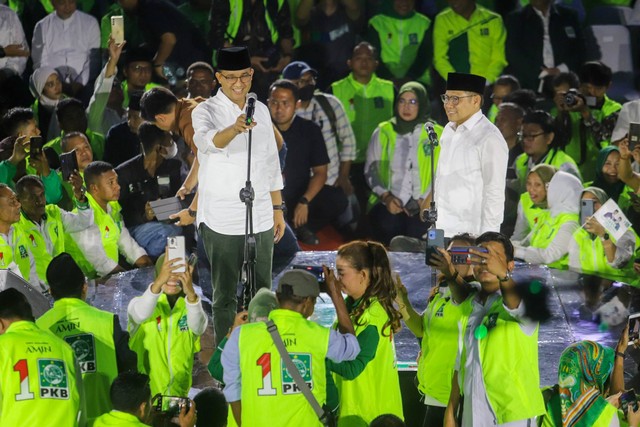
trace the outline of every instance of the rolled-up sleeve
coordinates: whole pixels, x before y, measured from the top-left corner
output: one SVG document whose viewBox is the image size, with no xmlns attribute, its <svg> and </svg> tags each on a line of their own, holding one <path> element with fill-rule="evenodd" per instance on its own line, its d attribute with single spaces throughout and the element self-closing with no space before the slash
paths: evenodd
<svg viewBox="0 0 640 427">
<path fill-rule="evenodd" d="M 344 334 L 331 329 L 329 339 L 329 345 L 327 355 L 328 358 L 335 362 L 341 362 L 347 360 L 354 360 L 360 351 L 360 346 L 355 335 L 351 334 Z"/>
<path fill-rule="evenodd" d="M 217 151 L 224 151 L 224 149 L 220 149 L 214 146 L 213 139 L 215 136 L 221 129 L 216 129 L 214 124 L 212 115 L 207 107 L 207 102 L 198 105 L 192 112 L 192 122 L 195 133 L 194 134 L 194 142 L 200 154 L 201 153 L 209 153 Z"/>
</svg>

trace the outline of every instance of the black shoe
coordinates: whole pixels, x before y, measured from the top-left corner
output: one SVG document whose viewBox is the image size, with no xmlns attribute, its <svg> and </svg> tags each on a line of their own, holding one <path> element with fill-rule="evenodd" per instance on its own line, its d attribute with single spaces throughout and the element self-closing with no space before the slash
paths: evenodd
<svg viewBox="0 0 640 427">
<path fill-rule="evenodd" d="M 296 235 L 298 240 L 302 243 L 308 245 L 319 245 L 319 240 L 315 233 L 310 230 L 307 226 L 303 226 L 296 229 Z"/>
</svg>

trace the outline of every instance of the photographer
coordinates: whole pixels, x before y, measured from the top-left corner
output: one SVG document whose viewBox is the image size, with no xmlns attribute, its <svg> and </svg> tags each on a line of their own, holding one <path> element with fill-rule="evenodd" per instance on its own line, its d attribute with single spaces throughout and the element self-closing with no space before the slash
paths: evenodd
<svg viewBox="0 0 640 427">
<path fill-rule="evenodd" d="M 373 192 L 369 199 L 370 216 L 375 239 L 388 246 L 391 239 L 398 235 L 419 238 L 427 232 L 427 224 L 421 221 L 419 214 L 421 206 L 430 194 L 431 168 L 431 154 L 427 135 L 423 125 L 428 120 L 429 104 L 426 90 L 419 82 L 408 82 L 401 87 L 396 103 L 395 115 L 391 120 L 380 123 L 370 139 L 365 166 L 365 177 Z M 435 150 L 435 165 L 441 148 L 438 145 Z M 435 124 L 436 132 L 439 136 L 443 128 Z"/>
<path fill-rule="evenodd" d="M 538 346 L 539 322 L 526 317 L 525 304 L 511 275 L 514 267 L 513 246 L 504 235 L 494 232 L 486 232 L 476 239 L 475 245 L 483 247 L 487 252 L 470 249 L 476 261 L 473 270 L 475 278 L 480 284 L 480 290 L 470 293 L 455 282 L 451 282 L 453 301 L 460 306 L 465 324 L 461 350 L 452 379 L 452 389 L 445 415 L 445 427 L 458 425 L 457 415 L 462 405 L 462 427 L 486 425 L 535 426 L 535 417 L 544 413 L 544 403 L 539 389 Z"/>
<path fill-rule="evenodd" d="M 582 65 L 579 72 L 579 91 L 575 81 L 569 84 L 566 73 L 561 73 L 555 78 L 553 83 L 557 110 L 557 118 L 567 142 L 564 151 L 575 160 L 585 181 L 592 181 L 594 177 L 596 155 L 599 150 L 610 143 L 612 132 L 616 123 L 621 105 L 605 96 L 612 80 L 612 71 L 608 66 L 599 61 L 591 61 Z"/>
<path fill-rule="evenodd" d="M 193 266 L 182 264 L 180 258 L 168 259 L 167 252 L 156 262 L 156 278 L 142 296 L 132 299 L 128 307 L 128 329 L 131 335 L 130 346 L 138 355 L 138 370 L 150 375 L 152 394 L 160 393 L 175 396 L 187 396 L 192 383 L 192 377 L 194 354 L 200 351 L 200 337 L 205 331 L 208 320 L 200 301 L 193 288 L 192 277 Z M 185 272 L 176 272 L 182 267 Z"/>
<path fill-rule="evenodd" d="M 114 409 L 95 420 L 93 427 L 121 426 L 140 427 L 150 426 L 153 418 L 152 398 L 149 375 L 128 371 L 115 378 L 110 389 L 110 398 Z M 190 399 L 189 409 L 182 405 L 178 418 L 178 426 L 183 427 L 194 427 L 196 423 L 196 404 Z"/>
<path fill-rule="evenodd" d="M 398 288 L 396 302 L 407 326 L 416 337 L 421 340 L 421 350 L 418 362 L 418 388 L 423 395 L 426 412 L 422 427 L 442 427 L 444 416 L 451 389 L 451 380 L 454 370 L 454 364 L 458 352 L 459 330 L 458 323 L 463 315 L 459 305 L 452 302 L 452 293 L 458 290 L 457 284 L 467 288 L 467 281 L 474 281 L 472 267 L 468 264 L 453 264 L 448 252 L 442 251 L 431 256 L 430 265 L 441 272 L 438 279 L 439 286 L 432 288 L 427 308 L 422 314 L 418 314 L 411 305 L 406 288 L 398 278 L 396 283 Z M 453 237 L 448 249 L 455 247 L 472 247 L 475 240 L 470 234 L 461 234 Z M 456 282 L 452 288 L 448 284 L 452 281 Z"/>
</svg>

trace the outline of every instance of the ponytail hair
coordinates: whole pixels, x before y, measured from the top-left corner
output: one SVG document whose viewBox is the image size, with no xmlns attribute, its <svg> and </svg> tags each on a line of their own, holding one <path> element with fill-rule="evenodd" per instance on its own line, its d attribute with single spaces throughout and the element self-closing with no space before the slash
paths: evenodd
<svg viewBox="0 0 640 427">
<path fill-rule="evenodd" d="M 382 244 L 375 242 L 354 241 L 340 246 L 337 255 L 349 262 L 353 268 L 359 271 L 368 270 L 370 279 L 369 284 L 362 298 L 362 302 L 350 313 L 355 325 L 362 326 L 360 320 L 363 314 L 370 306 L 373 298 L 377 298 L 387 314 L 389 319 L 384 325 L 381 332 L 383 336 L 388 336 L 399 331 L 401 327 L 400 320 L 402 316 L 393 304 L 397 293 L 391 269 L 387 252 Z"/>
</svg>

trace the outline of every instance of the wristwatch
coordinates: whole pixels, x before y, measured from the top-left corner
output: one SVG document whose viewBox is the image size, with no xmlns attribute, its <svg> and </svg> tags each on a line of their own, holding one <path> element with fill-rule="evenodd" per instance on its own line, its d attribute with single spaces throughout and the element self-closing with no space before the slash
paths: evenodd
<svg viewBox="0 0 640 427">
<path fill-rule="evenodd" d="M 609 234 L 607 233 L 605 233 L 601 238 L 601 239 L 603 242 L 609 240 L 610 238 Z"/>
<path fill-rule="evenodd" d="M 188 214 L 193 218 L 195 218 L 197 214 L 197 211 L 195 210 L 193 210 L 189 208 L 186 210 L 188 210 Z"/>
<path fill-rule="evenodd" d="M 511 271 L 507 271 L 505 276 L 501 278 L 501 277 L 498 276 L 499 281 L 502 282 L 506 282 L 512 279 L 512 273 Z"/>
<path fill-rule="evenodd" d="M 279 210 L 284 211 L 286 210 L 286 206 L 284 202 L 280 203 L 282 204 L 277 205 L 273 205 L 273 210 Z"/>
<path fill-rule="evenodd" d="M 299 202 L 300 204 L 307 205 L 309 204 L 309 200 L 304 196 L 302 196 L 301 198 L 300 196 Z"/>
</svg>

